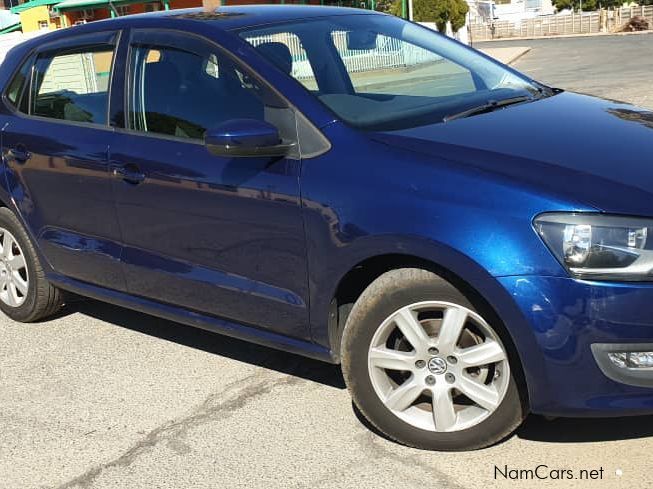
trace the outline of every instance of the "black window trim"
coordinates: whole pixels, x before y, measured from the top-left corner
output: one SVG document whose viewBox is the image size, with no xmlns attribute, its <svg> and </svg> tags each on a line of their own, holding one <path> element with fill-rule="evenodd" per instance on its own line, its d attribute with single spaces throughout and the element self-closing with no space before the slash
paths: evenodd
<svg viewBox="0 0 653 489">
<path fill-rule="evenodd" d="M 96 32 L 76 35 L 37 46 L 28 52 L 20 61 L 11 76 L 2 93 L 2 102 L 13 115 L 25 119 L 96 129 L 114 131 L 114 128 L 110 125 L 111 105 L 111 92 L 119 44 L 122 36 L 122 29 L 110 29 Z M 28 108 L 31 112 L 32 104 L 33 86 L 37 61 L 41 55 L 53 51 L 60 53 L 101 46 L 113 46 L 113 52 L 107 96 L 106 123 L 96 123 L 73 121 L 42 116 L 22 112 L 18 107 L 11 103 L 6 95 L 12 80 L 25 65 L 25 63 L 29 63 L 27 83 L 23 90 L 27 90 L 28 102 Z"/>
<path fill-rule="evenodd" d="M 197 145 L 205 145 L 204 141 L 200 139 L 187 138 L 151 132 L 144 132 L 129 128 L 128 112 L 131 90 L 132 66 L 131 59 L 135 36 L 154 32 L 158 33 L 167 32 L 177 35 L 195 38 L 210 45 L 220 54 L 231 60 L 236 66 L 244 68 L 248 75 L 281 100 L 295 114 L 296 126 L 295 136 L 297 140 L 300 153 L 295 159 L 310 159 L 326 153 L 331 149 L 332 145 L 328 138 L 300 110 L 247 63 L 234 54 L 211 39 L 196 33 L 174 28 L 131 27 L 127 41 L 128 45 L 125 64 L 125 74 L 123 88 L 123 127 L 114 127 L 116 132 L 139 136 Z M 302 136 L 300 132 L 300 126 L 311 133 L 310 136 L 320 141 L 323 147 L 319 150 L 305 155 L 301 153 L 301 144 Z M 288 158 L 293 159 L 292 155 Z"/>
<path fill-rule="evenodd" d="M 2 93 L 2 100 L 7 108 L 13 112 L 19 112 L 19 103 L 18 105 L 12 102 L 9 98 L 8 92 L 16 76 L 22 71 L 24 67 L 27 67 L 25 80 L 21 88 L 21 93 L 17 101 L 21 102 L 26 90 L 30 91 L 32 72 L 35 58 L 36 58 L 34 51 L 30 51 L 22 57 L 8 80 L 9 80 Z"/>
</svg>

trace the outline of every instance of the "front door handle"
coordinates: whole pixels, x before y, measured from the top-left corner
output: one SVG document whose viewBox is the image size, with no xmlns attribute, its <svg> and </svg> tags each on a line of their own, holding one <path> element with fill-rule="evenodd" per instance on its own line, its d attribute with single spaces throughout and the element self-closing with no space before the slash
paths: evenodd
<svg viewBox="0 0 653 489">
<path fill-rule="evenodd" d="M 20 163 L 24 163 L 31 158 L 31 153 L 27 151 L 23 145 L 20 144 L 13 148 L 8 151 L 9 157 L 16 161 Z"/>
<path fill-rule="evenodd" d="M 120 166 L 114 166 L 112 169 L 112 175 L 117 178 L 121 179 L 128 183 L 135 184 L 133 185 L 139 184 L 145 180 L 145 176 L 136 165 L 130 164 Z"/>
</svg>

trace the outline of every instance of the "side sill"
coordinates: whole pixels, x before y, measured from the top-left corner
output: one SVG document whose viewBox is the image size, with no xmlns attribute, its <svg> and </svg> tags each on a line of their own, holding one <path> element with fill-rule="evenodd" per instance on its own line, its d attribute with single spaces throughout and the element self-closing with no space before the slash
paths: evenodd
<svg viewBox="0 0 653 489">
<path fill-rule="evenodd" d="M 54 285 L 64 290 L 83 296 L 88 297 L 172 321 L 206 330 L 215 333 L 225 335 L 279 350 L 330 363 L 335 363 L 330 350 L 324 347 L 308 342 L 281 335 L 260 329 L 182 309 L 174 306 L 162 303 L 93 285 L 56 274 L 48 276 L 48 280 Z"/>
</svg>

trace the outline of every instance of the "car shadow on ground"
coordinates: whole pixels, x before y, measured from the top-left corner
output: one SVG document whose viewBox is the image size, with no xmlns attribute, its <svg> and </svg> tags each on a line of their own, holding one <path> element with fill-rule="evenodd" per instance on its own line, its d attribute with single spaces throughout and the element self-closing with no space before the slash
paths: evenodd
<svg viewBox="0 0 653 489">
<path fill-rule="evenodd" d="M 78 313 L 137 332 L 242 362 L 254 365 L 322 384 L 329 387 L 344 389 L 345 385 L 339 366 L 333 365 L 221 335 L 112 305 L 92 300 L 81 299 L 69 303 L 62 312 L 61 316 Z M 522 439 L 539 442 L 560 443 L 576 443 L 610 441 L 653 437 L 653 416 L 643 416 L 612 418 L 564 418 L 548 419 L 542 416 L 530 415 L 514 435 Z M 352 404 L 354 413 L 363 425 L 379 435 L 384 436 L 375 427 L 370 424 Z"/>
<path fill-rule="evenodd" d="M 641 416 L 606 418 L 558 418 L 550 420 L 540 416 L 530 415 L 518 430 L 516 436 L 527 440 L 554 443 L 576 443 L 599 442 L 645 438 L 653 436 L 653 416 Z"/>
<path fill-rule="evenodd" d="M 120 307 L 92 300 L 80 299 L 67 304 L 60 316 L 78 313 L 144 334 L 217 355 L 291 375 L 339 389 L 344 389 L 345 385 L 339 366 L 329 364 L 229 337 Z"/>
</svg>

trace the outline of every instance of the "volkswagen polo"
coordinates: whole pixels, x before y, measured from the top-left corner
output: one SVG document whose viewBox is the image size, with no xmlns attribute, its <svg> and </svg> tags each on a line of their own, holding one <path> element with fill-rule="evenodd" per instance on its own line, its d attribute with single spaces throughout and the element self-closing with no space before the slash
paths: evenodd
<svg viewBox="0 0 653 489">
<path fill-rule="evenodd" d="M 384 435 L 404 444 L 427 449 L 454 450 L 482 448 L 510 436 L 529 412 L 554 416 L 615 416 L 653 412 L 653 113 L 637 107 L 551 88 L 429 29 L 388 15 L 344 8 L 255 6 L 170 11 L 103 21 L 46 34 L 12 48 L 1 68 L 0 307 L 13 320 L 33 323 L 57 312 L 71 292 L 342 366 L 356 408 Z"/>
</svg>

